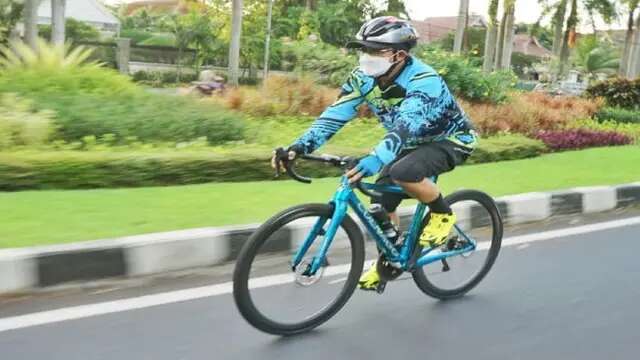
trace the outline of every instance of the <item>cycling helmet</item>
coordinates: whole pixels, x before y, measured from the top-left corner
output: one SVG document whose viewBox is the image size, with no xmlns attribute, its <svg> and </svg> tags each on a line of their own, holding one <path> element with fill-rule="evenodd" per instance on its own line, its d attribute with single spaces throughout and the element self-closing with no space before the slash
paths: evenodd
<svg viewBox="0 0 640 360">
<path fill-rule="evenodd" d="M 372 19 L 364 23 L 358 32 L 354 40 L 347 43 L 346 48 L 366 48 L 377 49 L 390 48 L 408 51 L 417 44 L 418 34 L 414 27 L 407 21 L 391 16 L 384 16 Z"/>
</svg>

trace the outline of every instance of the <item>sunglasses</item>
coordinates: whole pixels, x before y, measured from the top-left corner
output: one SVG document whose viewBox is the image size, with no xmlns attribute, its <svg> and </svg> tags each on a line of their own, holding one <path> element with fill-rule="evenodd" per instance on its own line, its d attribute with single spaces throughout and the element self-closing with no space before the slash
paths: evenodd
<svg viewBox="0 0 640 360">
<path fill-rule="evenodd" d="M 394 49 L 375 49 L 367 48 L 363 47 L 363 48 L 358 49 L 358 52 L 374 56 L 382 56 L 387 55 L 394 52 Z"/>
</svg>

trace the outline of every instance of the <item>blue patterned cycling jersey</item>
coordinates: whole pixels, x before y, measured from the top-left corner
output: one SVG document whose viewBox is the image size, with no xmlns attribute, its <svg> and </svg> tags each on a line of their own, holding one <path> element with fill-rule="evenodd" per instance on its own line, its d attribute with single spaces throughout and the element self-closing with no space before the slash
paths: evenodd
<svg viewBox="0 0 640 360">
<path fill-rule="evenodd" d="M 356 116 L 359 105 L 366 101 L 370 109 L 378 118 L 388 132 L 374 150 L 375 154 L 387 165 L 403 150 L 428 142 L 449 139 L 462 145 L 473 147 L 476 142 L 476 137 L 472 124 L 451 93 L 444 81 L 434 69 L 412 56 L 401 72 L 390 86 L 382 91 L 374 78 L 366 75 L 360 69 L 355 69 L 342 87 L 341 95 L 336 102 L 327 108 L 305 133 L 294 144 L 303 148 L 305 153 L 313 152 L 328 140 L 348 122 Z"/>
</svg>

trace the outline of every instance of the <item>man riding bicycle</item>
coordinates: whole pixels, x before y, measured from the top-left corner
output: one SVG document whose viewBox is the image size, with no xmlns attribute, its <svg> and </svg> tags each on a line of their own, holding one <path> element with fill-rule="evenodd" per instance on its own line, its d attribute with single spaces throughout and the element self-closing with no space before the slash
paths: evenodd
<svg viewBox="0 0 640 360">
<path fill-rule="evenodd" d="M 408 22 L 389 16 L 370 19 L 360 28 L 355 40 L 348 43 L 347 47 L 359 50 L 359 67 L 352 72 L 344 85 L 337 101 L 326 109 L 304 134 L 287 149 L 290 160 L 298 154 L 307 154 L 316 150 L 357 114 L 357 109 L 364 101 L 378 118 L 388 132 L 370 154 L 359 160 L 358 165 L 347 173 L 350 182 L 357 182 L 363 177 L 379 174 L 376 184 L 399 184 L 407 194 L 430 206 L 430 220 L 420 236 L 420 245 L 434 247 L 444 243 L 456 220 L 456 216 L 443 198 L 438 188 L 429 178 L 452 170 L 467 159 L 477 145 L 477 137 L 470 120 L 457 103 L 444 81 L 435 70 L 408 53 L 417 43 L 418 33 Z M 395 212 L 403 196 L 386 193 L 372 202 L 383 206 L 395 224 L 399 226 L 399 218 Z M 381 281 L 374 264 L 361 278 L 359 284 L 362 289 L 375 290 Z M 272 166 L 280 166 L 281 159 L 273 155 Z"/>
</svg>

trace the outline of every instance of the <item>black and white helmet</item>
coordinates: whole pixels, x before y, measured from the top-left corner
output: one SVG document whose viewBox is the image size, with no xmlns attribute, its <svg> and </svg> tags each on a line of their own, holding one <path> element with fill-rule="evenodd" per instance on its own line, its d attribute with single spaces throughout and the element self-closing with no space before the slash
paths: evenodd
<svg viewBox="0 0 640 360">
<path fill-rule="evenodd" d="M 364 23 L 356 35 L 356 39 L 347 43 L 347 48 L 367 48 L 376 49 L 391 48 L 408 51 L 417 44 L 418 34 L 414 27 L 407 21 L 391 16 L 384 16 L 372 19 Z"/>
</svg>

